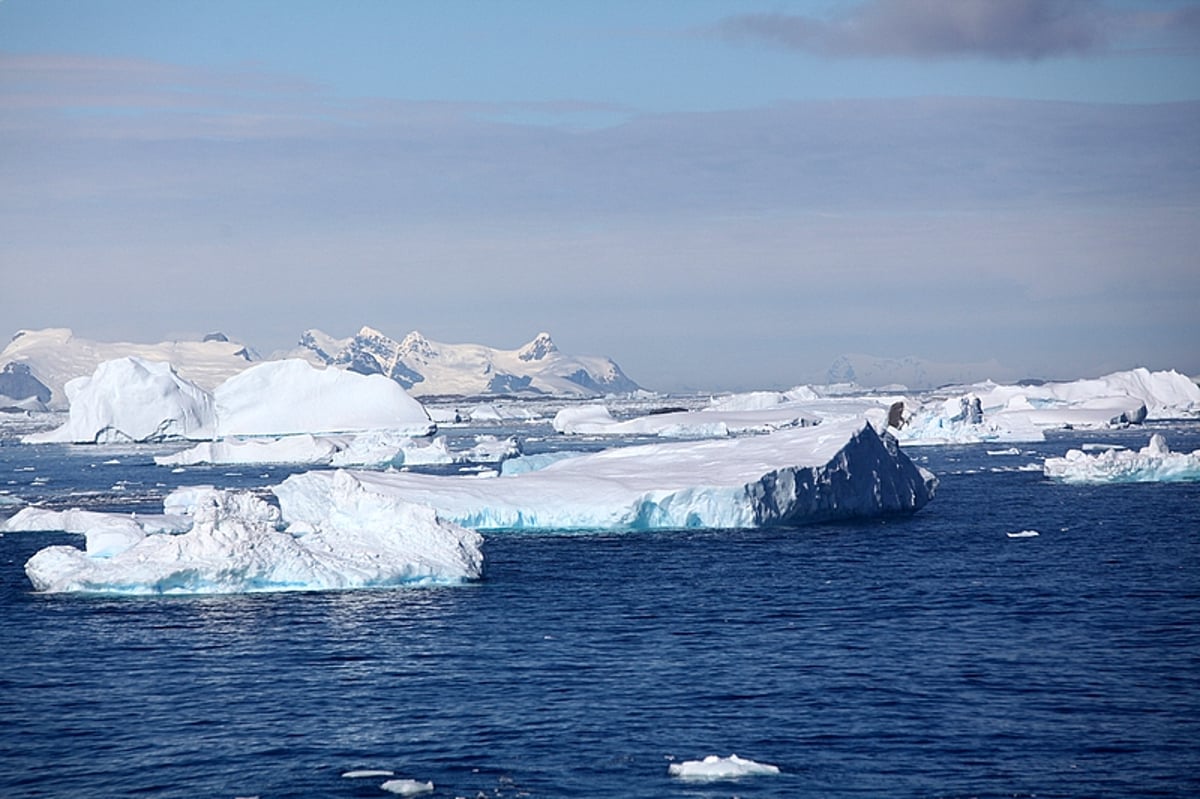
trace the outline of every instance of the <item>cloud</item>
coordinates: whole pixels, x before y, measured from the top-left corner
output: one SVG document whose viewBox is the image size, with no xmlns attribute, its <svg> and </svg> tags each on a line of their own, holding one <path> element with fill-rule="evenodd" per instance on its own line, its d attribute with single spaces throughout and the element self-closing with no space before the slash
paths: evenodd
<svg viewBox="0 0 1200 799">
<path fill-rule="evenodd" d="M 933 58 L 980 57 L 998 59 L 1035 59 L 1098 52 L 1108 48 L 1111 14 L 1093 0 L 869 0 L 828 18 L 781 13 L 745 14 L 724 18 L 716 27 L 718 33 L 732 40 L 765 43 L 789 49 L 833 56 Z"/>
</svg>

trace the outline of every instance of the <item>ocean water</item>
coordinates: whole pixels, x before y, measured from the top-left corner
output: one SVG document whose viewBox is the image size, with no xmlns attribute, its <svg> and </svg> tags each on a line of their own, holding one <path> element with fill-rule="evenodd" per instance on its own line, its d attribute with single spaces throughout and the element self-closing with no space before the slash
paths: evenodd
<svg viewBox="0 0 1200 799">
<path fill-rule="evenodd" d="M 383 797 L 382 778 L 344 779 L 350 769 L 379 769 L 436 785 L 433 797 L 1191 797 L 1200 793 L 1200 483 L 1068 487 L 1048 482 L 1034 466 L 1088 440 L 1139 446 L 1157 429 L 1177 451 L 1200 448 L 1200 425 L 1179 423 L 1119 431 L 1062 434 L 1013 454 L 987 454 L 1009 445 L 910 449 L 942 482 L 935 502 L 910 518 L 786 529 L 611 535 L 495 535 L 487 538 L 485 580 L 455 588 L 212 597 L 104 598 L 32 594 L 21 565 L 37 548 L 78 539 L 52 532 L 0 536 L 0 797 Z M 23 447 L 0 441 L 0 499 L 151 512 L 173 484 L 265 487 L 288 470 L 241 467 L 172 471 L 151 466 L 152 448 Z M 669 777 L 670 763 L 730 753 L 779 766 L 782 773 L 707 784 Z"/>
</svg>

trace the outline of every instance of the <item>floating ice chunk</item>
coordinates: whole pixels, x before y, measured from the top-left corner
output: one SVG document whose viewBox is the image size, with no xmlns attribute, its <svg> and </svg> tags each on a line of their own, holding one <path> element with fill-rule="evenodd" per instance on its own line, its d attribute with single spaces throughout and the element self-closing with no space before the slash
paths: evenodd
<svg viewBox="0 0 1200 799">
<path fill-rule="evenodd" d="M 51 546 L 39 551 L 25 563 L 26 574 L 38 591 L 139 594 L 176 593 L 234 593 L 260 591 L 341 589 L 419 583 L 455 583 L 478 578 L 483 568 L 479 534 L 440 521 L 432 509 L 390 499 L 385 514 L 369 496 L 365 497 L 350 478 L 341 477 L 334 488 L 325 526 L 308 525 L 296 535 L 280 530 L 280 511 L 250 493 L 212 490 L 195 496 L 192 530 L 179 535 L 147 535 L 123 551 L 104 559 L 70 546 Z"/>
<path fill-rule="evenodd" d="M 687 761 L 669 764 L 668 775 L 687 780 L 728 780 L 751 776 L 776 775 L 780 773 L 779 767 L 742 758 L 732 753 L 728 758 L 710 755 L 699 761 Z"/>
<path fill-rule="evenodd" d="M 714 438 L 750 432 L 761 432 L 814 424 L 823 417 L 801 405 L 781 399 L 773 403 L 756 395 L 740 395 L 748 397 L 744 402 L 735 402 L 729 397 L 722 403 L 698 410 L 675 410 L 618 421 L 604 405 L 594 404 L 564 408 L 554 416 L 553 425 L 559 433 L 590 435 L 642 435 L 672 438 Z"/>
<path fill-rule="evenodd" d="M 333 442 L 306 434 L 276 438 L 256 438 L 242 439 L 234 438 L 221 441 L 201 442 L 190 448 L 171 455 L 154 457 L 154 462 L 161 466 L 182 466 L 202 464 L 284 464 L 299 463 L 310 464 L 329 463 L 338 449 Z"/>
<path fill-rule="evenodd" d="M 390 770 L 368 769 L 345 771 L 341 776 L 348 779 L 375 778 L 380 777 L 391 777 L 395 775 L 395 772 Z"/>
<path fill-rule="evenodd" d="M 24 508 L 0 526 L 0 531 L 8 532 L 25 531 L 59 531 L 85 535 L 87 556 L 94 558 L 110 558 L 132 547 L 146 537 L 143 529 L 132 517 L 75 509 L 57 511 L 32 506 Z"/>
<path fill-rule="evenodd" d="M 180 377 L 170 364 L 150 361 L 130 356 L 100 363 L 91 376 L 73 379 L 64 386 L 70 406 L 67 422 L 54 430 L 26 435 L 23 440 L 28 443 L 62 442 L 95 443 L 158 441 L 174 438 L 209 438 L 215 429 L 216 417 L 212 396 L 197 385 Z"/>
<path fill-rule="evenodd" d="M 1162 434 L 1154 433 L 1147 446 L 1135 452 L 1127 450 L 1107 450 L 1091 456 L 1079 449 L 1071 449 L 1061 458 L 1046 458 L 1042 471 L 1047 477 L 1064 483 L 1077 484 L 1127 483 L 1132 482 L 1179 482 L 1200 480 L 1200 449 L 1191 453 L 1171 452 Z"/>
<path fill-rule="evenodd" d="M 1007 533 L 1007 537 L 1012 538 L 1027 538 L 1038 537 L 1040 533 L 1034 530 L 1023 530 L 1016 532 L 1011 532 Z"/>
<path fill-rule="evenodd" d="M 393 500 L 415 501 L 436 508 L 441 516 L 466 527 L 484 530 L 635 530 L 697 527 L 732 528 L 797 524 L 916 511 L 932 498 L 936 480 L 876 434 L 870 424 L 860 419 L 734 439 L 665 443 L 611 449 L 558 461 L 538 470 L 491 479 L 399 473 L 356 472 L 353 479 L 384 508 Z M 288 519 L 320 525 L 330 512 L 342 473 L 316 471 L 292 476 L 273 489 Z"/>
<path fill-rule="evenodd" d="M 394 779 L 384 782 L 380 787 L 381 789 L 401 796 L 407 796 L 416 795 L 433 791 L 434 787 L 433 783 L 429 781 L 421 781 L 410 779 Z"/>
</svg>

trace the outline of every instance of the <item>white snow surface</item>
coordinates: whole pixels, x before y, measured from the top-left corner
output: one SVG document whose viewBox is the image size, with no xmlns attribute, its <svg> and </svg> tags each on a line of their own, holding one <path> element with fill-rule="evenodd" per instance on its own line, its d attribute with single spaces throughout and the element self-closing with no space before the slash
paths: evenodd
<svg viewBox="0 0 1200 799">
<path fill-rule="evenodd" d="M 404 585 L 457 583 L 480 578 L 483 569 L 480 535 L 439 519 L 433 509 L 390 497 L 384 500 L 364 490 L 352 476 L 339 471 L 329 487 L 325 518 L 285 529 L 278 509 L 248 492 L 190 488 L 182 502 L 168 498 L 165 508 L 191 507 L 192 527 L 185 533 L 130 535 L 122 547 L 93 548 L 93 534 L 136 525 L 136 520 L 113 514 L 94 514 L 100 519 L 61 519 L 61 525 L 82 528 L 88 538 L 88 551 L 65 545 L 43 548 L 25 563 L 26 573 L 37 591 L 133 594 L 181 594 L 340 589 Z M 36 523 L 27 517 L 20 525 Z"/>
<path fill-rule="evenodd" d="M 363 375 L 343 370 L 317 368 L 301 359 L 265 362 L 249 368 L 221 384 L 214 392 L 217 415 L 217 431 L 220 436 L 250 435 L 254 436 L 373 430 L 387 430 L 419 435 L 431 433 L 435 427 L 423 407 L 395 382 L 380 375 Z"/>
<path fill-rule="evenodd" d="M 154 343 L 102 342 L 76 337 L 69 328 L 18 331 L 0 354 L 0 368 L 11 362 L 27 363 L 34 377 L 52 390 L 50 407 L 66 409 L 68 401 L 64 391 L 65 385 L 74 378 L 90 376 L 102 362 L 132 356 L 145 361 L 171 363 L 182 378 L 210 391 L 226 379 L 243 370 L 259 357 L 251 349 L 238 342 L 214 340 L 204 341 L 181 341 Z"/>
<path fill-rule="evenodd" d="M 309 330 L 302 335 L 299 347 L 288 352 L 287 357 L 300 357 L 324 364 L 352 368 L 365 373 L 376 372 L 401 383 L 415 395 L 458 395 L 467 396 L 527 393 L 537 393 L 565 396 L 589 396 L 632 391 L 638 388 L 611 359 L 599 356 L 572 356 L 561 352 L 547 333 L 543 332 L 517 350 L 505 350 L 478 344 L 451 344 L 433 341 L 414 330 L 398 341 L 373 328 L 364 327 L 354 336 L 340 340 L 318 330 Z"/>
<path fill-rule="evenodd" d="M 686 761 L 670 764 L 668 768 L 669 775 L 682 779 L 704 781 L 736 779 L 751 776 L 776 775 L 780 773 L 779 767 L 740 757 L 732 753 L 728 758 L 715 755 L 710 755 L 698 761 Z"/>
<path fill-rule="evenodd" d="M 65 390 L 71 403 L 67 423 L 53 430 L 24 437 L 27 443 L 67 442 L 96 443 L 182 439 L 200 440 L 244 436 L 271 436 L 384 430 L 391 433 L 423 437 L 436 428 L 421 404 L 396 383 L 378 375 L 362 375 L 338 369 L 320 369 L 300 360 L 263 362 L 234 375 L 211 393 L 177 375 L 170 364 L 127 357 L 101 363 L 92 375 L 69 382 Z M 304 446 L 328 449 L 327 442 L 283 442 L 272 448 L 240 444 L 212 445 L 209 452 L 196 451 L 193 462 L 319 462 L 341 448 L 318 455 L 312 452 L 297 461 Z"/>
<path fill-rule="evenodd" d="M 1171 452 L 1162 433 L 1155 433 L 1150 438 L 1148 445 L 1135 452 L 1123 449 L 1111 449 L 1090 455 L 1080 449 L 1071 449 L 1061 458 L 1046 458 L 1042 471 L 1047 477 L 1064 483 L 1077 484 L 1097 484 L 1143 482 L 1179 482 L 1200 480 L 1200 449 L 1191 453 Z"/>
<path fill-rule="evenodd" d="M 1044 440 L 1044 430 L 1064 427 L 1093 429 L 1122 426 L 1147 420 L 1200 417 L 1200 387 L 1176 371 L 1151 371 L 1139 368 L 1110 374 L 1100 378 L 1031 386 L 986 383 L 951 389 L 923 402 L 911 404 L 912 410 L 904 426 L 893 432 L 903 444 L 921 444 L 993 442 L 1026 442 Z"/>
<path fill-rule="evenodd" d="M 442 517 L 478 530 L 631 530 L 692 527 L 735 528 L 801 523 L 916 511 L 931 498 L 937 480 L 879 437 L 862 418 L 741 438 L 664 443 L 614 448 L 552 462 L 540 469 L 503 476 L 478 477 L 366 472 L 353 473 L 365 492 L 384 502 L 401 498 L 435 507 Z M 339 473 L 315 471 L 292 476 L 273 489 L 288 519 L 320 525 L 333 501 Z"/>
<path fill-rule="evenodd" d="M 209 438 L 215 434 L 216 418 L 213 397 L 205 390 L 178 375 L 169 363 L 149 361 L 137 357 L 129 356 L 99 363 L 91 377 L 76 378 L 66 384 L 64 391 L 70 405 L 67 423 L 53 430 L 29 435 L 24 440 L 30 443 L 66 442 L 92 443 L 109 443 L 135 441 L 156 441 L 173 438 Z"/>
</svg>

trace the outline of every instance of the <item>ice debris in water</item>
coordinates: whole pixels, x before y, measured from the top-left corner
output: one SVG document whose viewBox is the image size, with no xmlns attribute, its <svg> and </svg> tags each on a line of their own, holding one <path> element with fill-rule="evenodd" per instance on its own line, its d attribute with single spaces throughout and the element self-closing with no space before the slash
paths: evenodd
<svg viewBox="0 0 1200 799">
<path fill-rule="evenodd" d="M 1142 482 L 1179 482 L 1200 480 L 1200 450 L 1187 453 L 1170 451 L 1162 434 L 1156 433 L 1151 436 L 1148 445 L 1137 451 L 1111 449 L 1090 456 L 1080 449 L 1071 449 L 1062 458 L 1047 458 L 1042 470 L 1047 477 L 1067 484 L 1096 484 Z"/>
<path fill-rule="evenodd" d="M 699 761 L 687 761 L 669 764 L 668 775 L 687 780 L 725 780 L 751 776 L 780 774 L 780 770 L 777 766 L 739 757 L 734 753 L 727 758 L 710 755 Z"/>
<path fill-rule="evenodd" d="M 482 576 L 482 538 L 476 533 L 440 519 L 433 509 L 392 497 L 383 498 L 368 492 L 350 475 L 339 471 L 327 497 L 326 517 L 285 527 L 279 509 L 246 491 L 190 490 L 183 504 L 168 497 L 167 507 L 192 509 L 192 528 L 183 534 L 134 534 L 130 520 L 117 514 L 96 514 L 84 524 L 73 518 L 62 523 L 88 535 L 88 551 L 65 545 L 43 548 L 26 562 L 25 571 L 37 591 L 136 594 L 181 593 L 230 593 L 294 590 L 327 590 L 400 585 L 458 583 Z M 92 531 L 102 531 L 102 540 Z"/>
<path fill-rule="evenodd" d="M 422 781 L 410 779 L 391 779 L 381 784 L 380 788 L 385 791 L 403 796 L 417 795 L 423 793 L 431 792 L 435 789 L 432 781 Z"/>
<path fill-rule="evenodd" d="M 341 776 L 347 779 L 356 779 L 382 777 L 393 777 L 395 773 L 389 770 L 375 769 L 361 769 L 344 772 Z"/>
<path fill-rule="evenodd" d="M 1034 530 L 1023 530 L 1016 532 L 1011 532 L 1007 533 L 1007 537 L 1012 538 L 1029 538 L 1038 537 L 1040 533 Z"/>
</svg>

